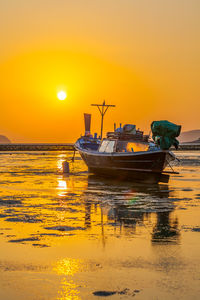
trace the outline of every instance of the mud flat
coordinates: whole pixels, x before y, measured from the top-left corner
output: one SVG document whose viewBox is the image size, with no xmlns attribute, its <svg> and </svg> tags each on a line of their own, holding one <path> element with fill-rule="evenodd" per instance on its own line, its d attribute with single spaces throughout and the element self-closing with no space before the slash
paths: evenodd
<svg viewBox="0 0 200 300">
<path fill-rule="evenodd" d="M 77 153 L 74 164 L 69 165 L 73 175 L 63 176 L 61 170 L 62 162 L 66 159 L 71 160 L 73 152 L 60 151 L 52 152 L 32 152 L 5 152 L 0 154 L 0 247 L 1 251 L 0 264 L 0 299 L 9 300 L 14 299 L 18 300 L 51 299 L 59 300 L 70 299 L 144 299 L 153 300 L 157 299 L 178 300 L 199 299 L 200 291 L 199 279 L 200 275 L 200 218 L 200 151 L 176 151 L 181 164 L 173 167 L 181 174 L 173 175 L 168 184 L 145 185 L 132 182 L 119 182 L 111 180 L 104 180 L 87 173 L 87 169 Z"/>
</svg>

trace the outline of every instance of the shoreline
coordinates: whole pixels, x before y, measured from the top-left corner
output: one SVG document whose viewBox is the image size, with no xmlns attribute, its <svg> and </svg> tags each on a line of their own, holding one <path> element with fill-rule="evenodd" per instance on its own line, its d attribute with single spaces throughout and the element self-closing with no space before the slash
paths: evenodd
<svg viewBox="0 0 200 300">
<path fill-rule="evenodd" d="M 0 144 L 0 152 L 13 151 L 76 151 L 73 143 L 12 143 L 8 144 Z M 179 145 L 179 149 L 177 150 L 173 147 L 170 149 L 173 151 L 199 151 L 200 149 L 200 143 L 183 143 Z"/>
</svg>

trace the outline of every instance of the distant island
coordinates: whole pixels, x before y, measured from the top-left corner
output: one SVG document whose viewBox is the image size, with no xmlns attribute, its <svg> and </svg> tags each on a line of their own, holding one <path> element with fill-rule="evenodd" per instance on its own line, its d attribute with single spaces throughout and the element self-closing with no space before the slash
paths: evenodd
<svg viewBox="0 0 200 300">
<path fill-rule="evenodd" d="M 196 143 L 200 143 L 200 130 L 192 130 L 190 131 L 182 132 L 178 138 L 179 142 L 182 143 L 192 142 Z"/>
<path fill-rule="evenodd" d="M 2 135 L 0 135 L 0 143 L 3 144 L 10 144 L 11 142 L 6 136 Z"/>
</svg>

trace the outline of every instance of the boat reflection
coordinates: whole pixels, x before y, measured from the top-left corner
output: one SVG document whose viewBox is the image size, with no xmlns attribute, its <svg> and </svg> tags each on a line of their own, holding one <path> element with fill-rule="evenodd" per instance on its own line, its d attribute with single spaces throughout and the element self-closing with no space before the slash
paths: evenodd
<svg viewBox="0 0 200 300">
<path fill-rule="evenodd" d="M 100 206 L 101 216 L 101 226 L 111 225 L 123 229 L 124 235 L 129 233 L 132 235 L 136 230 L 138 226 L 147 226 L 151 229 L 152 243 L 167 242 L 178 243 L 179 236 L 178 221 L 177 217 L 173 214 L 175 206 L 173 198 L 173 191 L 169 191 L 169 186 L 160 184 L 148 185 L 137 184 L 126 182 L 127 183 L 118 182 L 114 180 L 103 179 L 93 175 L 88 175 L 88 185 L 82 196 L 82 200 L 85 207 L 85 228 L 91 228 L 92 224 L 91 219 L 96 217 L 92 216 L 97 210 L 97 206 Z M 103 221 L 106 216 L 107 221 Z M 103 227 L 101 232 L 104 232 Z"/>
<path fill-rule="evenodd" d="M 83 213 L 83 219 L 79 213 L 79 225 L 85 228 L 84 233 L 89 235 L 94 233 L 101 241 L 104 248 L 110 235 L 113 236 L 113 232 L 117 232 L 115 236 L 122 238 L 133 238 L 142 232 L 138 228 L 144 230 L 142 234 L 147 234 L 146 229 L 148 230 L 148 237 L 150 237 L 152 245 L 164 244 L 169 243 L 178 244 L 180 235 L 178 228 L 178 220 L 174 212 L 175 206 L 174 199 L 175 197 L 174 192 L 169 190 L 169 185 L 158 184 L 150 185 L 144 185 L 140 183 L 122 182 L 114 180 L 100 178 L 95 175 L 77 176 L 62 177 L 66 182 L 66 186 L 69 188 L 62 200 L 66 202 L 66 205 L 70 205 L 68 196 L 73 195 L 77 200 L 76 204 Z M 66 258 L 58 261 L 54 270 L 59 274 L 65 276 L 61 282 L 61 288 L 59 291 L 59 299 L 80 299 L 79 285 L 76 284 L 76 280 L 73 276 L 85 269 L 84 261 L 77 259 Z M 165 268 L 169 265 L 162 261 L 157 254 L 159 264 L 163 263 Z M 177 264 L 176 256 L 174 260 L 169 263 L 173 264 Z M 159 248 L 155 246 L 155 250 Z"/>
<path fill-rule="evenodd" d="M 177 217 L 173 218 L 171 216 L 171 212 L 160 212 L 162 213 L 157 213 L 157 220 L 156 224 L 153 229 L 152 236 L 152 242 L 155 243 L 163 242 L 168 243 L 174 243 L 178 242 L 178 238 L 180 234 L 180 232 L 178 226 L 178 219 Z"/>
</svg>

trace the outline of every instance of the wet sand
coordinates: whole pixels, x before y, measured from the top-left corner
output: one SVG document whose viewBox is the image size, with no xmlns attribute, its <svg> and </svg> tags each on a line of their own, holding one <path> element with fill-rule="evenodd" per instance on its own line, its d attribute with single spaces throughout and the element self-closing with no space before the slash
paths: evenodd
<svg viewBox="0 0 200 300">
<path fill-rule="evenodd" d="M 200 152 L 195 152 L 176 152 L 181 161 L 180 165 L 175 167 L 181 174 L 172 176 L 168 184 L 147 185 L 142 183 L 120 182 L 98 178 L 87 173 L 85 165 L 77 154 L 74 164 L 70 165 L 72 174 L 64 177 L 61 172 L 62 163 L 66 157 L 70 159 L 73 153 L 59 152 L 0 153 L 0 288 L 0 299 L 8 300 L 35 299 L 133 299 L 158 300 L 171 299 L 200 299 Z"/>
</svg>

